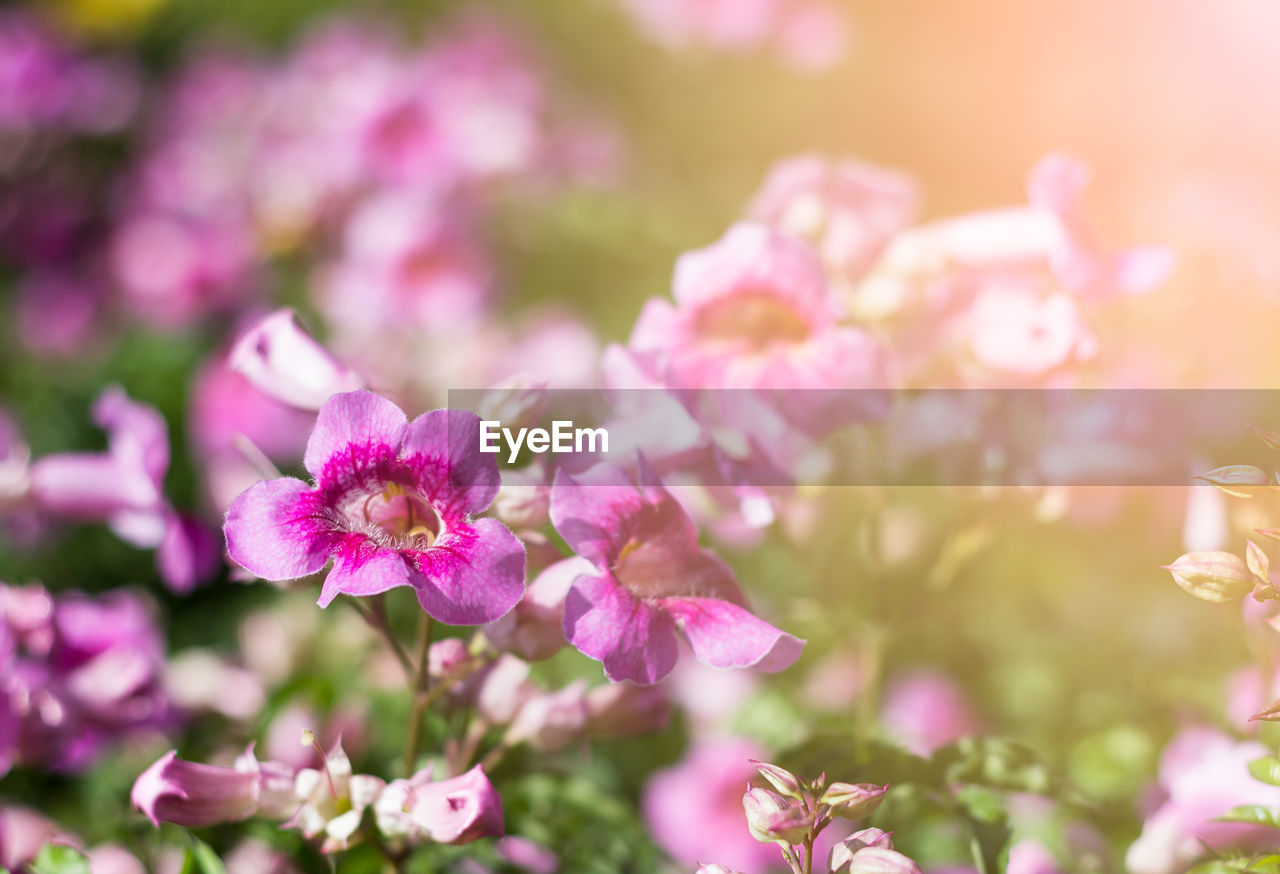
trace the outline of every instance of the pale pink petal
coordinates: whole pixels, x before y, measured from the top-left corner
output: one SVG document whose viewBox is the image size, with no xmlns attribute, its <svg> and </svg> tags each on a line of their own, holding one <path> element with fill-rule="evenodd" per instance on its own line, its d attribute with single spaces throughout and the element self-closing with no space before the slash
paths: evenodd
<svg viewBox="0 0 1280 874">
<path fill-rule="evenodd" d="M 309 505 L 305 498 L 309 491 L 306 484 L 294 478 L 283 478 L 257 483 L 238 497 L 229 508 L 224 527 L 229 555 L 236 562 L 261 578 L 272 580 L 295 579 L 323 569 L 329 554 L 329 544 L 325 538 L 313 536 L 312 522 L 307 515 Z"/>
<path fill-rule="evenodd" d="M 789 667 L 801 654 L 805 642 L 776 628 L 737 605 L 711 598 L 664 598 L 660 603 L 675 621 L 689 643 L 696 659 L 716 667 L 743 667 L 754 666 L 766 671 L 775 672 Z"/>
<path fill-rule="evenodd" d="M 523 543 L 496 519 L 482 518 L 471 524 L 451 524 L 431 548 L 420 552 L 408 552 L 406 556 L 416 572 L 411 580 L 422 608 L 438 621 L 452 625 L 479 625 L 496 620 L 513 608 L 523 595 L 525 556 Z"/>
<path fill-rule="evenodd" d="M 674 624 L 666 612 L 632 595 L 609 575 L 580 577 L 566 597 L 564 625 L 566 636 L 572 644 L 585 654 L 603 663 L 606 674 L 613 681 L 629 680 L 643 684 L 651 684 L 665 677 L 675 665 L 678 652 Z"/>
</svg>

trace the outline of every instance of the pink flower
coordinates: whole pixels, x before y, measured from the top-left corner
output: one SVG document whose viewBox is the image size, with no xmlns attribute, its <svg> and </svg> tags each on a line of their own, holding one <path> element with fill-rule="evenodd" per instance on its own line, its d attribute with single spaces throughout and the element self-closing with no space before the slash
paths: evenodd
<svg viewBox="0 0 1280 874">
<path fill-rule="evenodd" d="M 155 548 L 158 570 L 170 589 L 183 594 L 213 574 L 219 561 L 213 537 L 201 522 L 177 512 L 163 496 L 163 482 L 169 466 L 170 452 L 165 420 L 155 408 L 132 401 L 118 386 L 105 390 L 94 404 L 94 420 L 108 432 L 109 444 L 106 453 L 59 453 L 41 458 L 32 465 L 30 475 L 31 490 L 41 511 L 66 518 L 104 521 L 118 537 L 140 548 Z"/>
<path fill-rule="evenodd" d="M 1280 806 L 1280 789 L 1255 780 L 1248 772 L 1248 762 L 1267 755 L 1266 747 L 1255 741 L 1237 742 L 1215 729 L 1200 727 L 1186 729 L 1173 738 L 1161 757 L 1159 781 L 1166 798 L 1145 823 L 1141 836 L 1129 847 L 1125 858 L 1126 868 L 1136 874 L 1171 874 L 1184 869 L 1208 849 L 1217 850 L 1245 846 L 1259 850 L 1280 848 L 1280 840 L 1275 831 L 1262 826 L 1214 821 L 1236 805 Z"/>
<path fill-rule="evenodd" d="M 978 731 L 979 724 L 961 690 L 955 682 L 938 671 L 918 670 L 893 679 L 886 693 L 882 713 L 882 721 L 890 735 L 910 750 L 922 755 L 928 755 L 937 749 Z"/>
<path fill-rule="evenodd" d="M 559 471 L 552 493 L 551 518 L 558 532 L 575 551 L 594 565 L 595 573 L 577 577 L 565 601 L 564 628 L 568 640 L 583 653 L 602 662 L 611 681 L 626 679 L 650 684 L 665 677 L 676 664 L 678 627 L 699 660 L 717 667 L 758 667 L 773 671 L 784 669 L 798 658 L 804 643 L 751 614 L 729 567 L 713 553 L 698 546 L 697 528 L 688 514 L 642 460 L 638 482 L 617 468 L 601 464 L 577 479 Z"/>
<path fill-rule="evenodd" d="M 503 835 L 504 819 L 501 799 L 479 764 L 464 774 L 453 778 L 432 782 L 432 768 L 424 769 L 407 780 L 397 780 L 388 785 L 377 801 L 375 809 L 379 830 L 387 836 L 401 836 L 411 842 L 425 840 L 448 844 L 464 844 L 486 837 Z"/>
<path fill-rule="evenodd" d="M 910 177 L 852 159 L 833 161 L 814 155 L 801 155 L 776 163 L 749 207 L 749 215 L 786 233 L 811 241 L 827 265 L 849 277 L 858 277 L 869 268 L 893 236 L 906 227 L 916 209 L 918 194 Z"/>
<path fill-rule="evenodd" d="M 1014 375 L 1033 376 L 1046 373 L 1070 363 L 1087 361 L 1096 354 L 1097 342 L 1076 301 L 1064 292 L 1044 296 L 1032 286 L 993 286 L 979 296 L 965 318 L 970 353 L 985 370 Z"/>
<path fill-rule="evenodd" d="M 694 867 L 702 860 L 715 859 L 736 870 L 758 871 L 775 868 L 781 862 L 777 847 L 756 842 L 748 830 L 742 803 L 743 787 L 756 775 L 749 759 L 761 758 L 762 751 L 749 741 L 736 738 L 696 743 L 681 762 L 654 774 L 644 788 L 642 806 L 645 820 L 656 842 L 680 864 Z"/>
<path fill-rule="evenodd" d="M 292 309 L 284 308 L 274 312 L 257 322 L 237 340 L 228 357 L 230 367 L 247 378 L 256 388 L 278 401 L 299 409 L 318 411 L 330 396 L 336 393 L 358 390 L 363 387 L 361 377 L 327 351 L 299 326 Z"/>
<path fill-rule="evenodd" d="M 839 306 L 827 287 L 820 263 L 804 242 L 760 225 L 738 224 L 713 246 L 682 255 L 676 265 L 673 287 L 675 305 L 659 299 L 648 301 L 638 320 L 629 345 L 667 384 L 680 388 L 777 388 L 784 389 L 881 387 L 884 383 L 881 352 L 873 338 L 859 329 L 838 325 Z"/>
<path fill-rule="evenodd" d="M 273 763 L 258 763 L 250 747 L 236 762 L 234 767 L 213 766 L 177 759 L 175 751 L 170 751 L 144 772 L 135 782 L 131 795 L 132 803 L 156 825 L 163 821 L 189 827 L 200 827 L 244 819 L 256 814 L 276 818 L 286 815 L 293 807 L 293 770 Z"/>
<path fill-rule="evenodd" d="M 321 284 L 321 305 L 331 322 L 340 326 L 344 333 L 365 336 L 393 331 L 420 331 L 425 328 L 436 333 L 454 332 L 460 324 L 474 323 L 488 294 L 492 269 L 478 245 L 458 218 L 459 209 L 403 191 L 377 193 L 357 206 L 346 225 L 341 259 L 324 273 Z"/>
<path fill-rule="evenodd" d="M 593 567 L 591 563 L 578 556 L 556 562 L 544 570 L 528 585 L 524 597 L 511 612 L 485 628 L 485 635 L 495 647 L 512 652 L 531 661 L 547 659 L 563 648 L 566 643 L 564 629 L 564 602 L 575 580 L 585 573 L 590 573 Z"/>
<path fill-rule="evenodd" d="M 499 479 L 495 457 L 479 452 L 479 418 L 469 411 L 435 410 L 409 422 L 397 405 L 373 393 L 362 391 L 333 395 L 323 406 L 305 452 L 304 465 L 314 478 L 314 487 L 290 477 L 259 482 L 237 498 L 228 511 L 225 527 L 229 556 L 250 571 L 268 580 L 295 579 L 321 571 L 330 558 L 334 560 L 318 601 L 325 607 L 339 594 L 374 595 L 402 585 L 412 586 L 424 611 L 447 624 L 479 624 L 495 620 L 513 607 L 523 594 L 524 548 L 518 539 L 497 520 L 471 518 L 489 506 L 497 492 Z"/>
</svg>

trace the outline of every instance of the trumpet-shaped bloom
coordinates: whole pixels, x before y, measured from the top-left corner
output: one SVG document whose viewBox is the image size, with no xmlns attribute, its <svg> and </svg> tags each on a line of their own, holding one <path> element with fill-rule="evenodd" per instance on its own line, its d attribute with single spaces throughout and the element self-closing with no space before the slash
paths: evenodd
<svg viewBox="0 0 1280 874">
<path fill-rule="evenodd" d="M 292 309 L 282 308 L 261 319 L 239 338 L 229 356 L 230 367 L 244 376 L 258 389 L 278 401 L 300 409 L 318 411 L 332 394 L 362 388 L 362 381 L 358 374 L 338 360 L 299 326 Z"/>
<path fill-rule="evenodd" d="M 661 299 L 650 300 L 639 317 L 629 347 L 672 387 L 687 388 L 778 389 L 837 389 L 881 387 L 885 381 L 881 348 L 866 331 L 839 325 L 840 306 L 827 287 L 820 261 L 806 243 L 763 225 L 738 224 L 713 246 L 684 254 L 677 262 L 673 285 L 674 306 Z"/>
<path fill-rule="evenodd" d="M 558 532 L 578 554 L 592 563 L 595 571 L 576 578 L 565 601 L 564 626 L 568 640 L 586 655 L 602 662 L 608 678 L 650 684 L 664 678 L 675 665 L 678 649 L 676 630 L 680 629 L 697 659 L 717 667 L 759 667 L 766 670 L 782 670 L 797 659 L 804 643 L 751 614 L 730 568 L 713 553 L 698 546 L 698 532 L 693 520 L 642 460 L 638 484 L 616 467 L 600 465 L 578 478 L 559 472 L 552 492 L 551 517 Z"/>
<path fill-rule="evenodd" d="M 482 767 L 478 765 L 460 776 L 438 781 L 432 781 L 432 769 L 428 767 L 407 780 L 396 780 L 389 784 L 375 803 L 375 813 L 380 831 L 387 836 L 402 836 L 410 841 L 425 840 L 448 844 L 464 844 L 484 837 L 499 836 L 504 833 L 505 825 L 501 798 L 488 779 Z"/>
<path fill-rule="evenodd" d="M 131 795 L 132 803 L 156 825 L 163 821 L 187 827 L 201 827 L 244 819 L 257 814 L 278 818 L 286 815 L 294 805 L 292 769 L 272 763 L 259 763 L 250 748 L 236 760 L 233 767 L 215 766 L 178 759 L 175 751 L 170 751 L 144 772 L 135 782 Z"/>
<path fill-rule="evenodd" d="M 257 483 L 232 502 L 224 528 L 230 557 L 250 571 L 269 580 L 295 579 L 321 571 L 330 558 L 334 560 L 318 601 L 325 607 L 340 593 L 371 596 L 399 586 L 412 586 L 423 609 L 439 621 L 457 625 L 491 622 L 509 611 L 523 594 L 524 547 L 498 520 L 471 518 L 488 507 L 499 489 L 496 457 L 479 452 L 479 418 L 471 412 L 441 409 L 424 414 L 410 423 L 394 403 L 368 391 L 335 394 L 323 406 L 305 452 L 304 465 L 315 479 L 312 486 L 289 476 Z"/>
</svg>

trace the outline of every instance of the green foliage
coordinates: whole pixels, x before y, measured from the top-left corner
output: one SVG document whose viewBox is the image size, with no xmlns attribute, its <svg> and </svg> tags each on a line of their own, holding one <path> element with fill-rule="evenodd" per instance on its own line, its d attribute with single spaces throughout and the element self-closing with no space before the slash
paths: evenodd
<svg viewBox="0 0 1280 874">
<path fill-rule="evenodd" d="M 31 874 L 90 874 L 89 860 L 81 853 L 72 847 L 54 844 L 47 844 L 40 849 L 30 866 Z"/>
</svg>

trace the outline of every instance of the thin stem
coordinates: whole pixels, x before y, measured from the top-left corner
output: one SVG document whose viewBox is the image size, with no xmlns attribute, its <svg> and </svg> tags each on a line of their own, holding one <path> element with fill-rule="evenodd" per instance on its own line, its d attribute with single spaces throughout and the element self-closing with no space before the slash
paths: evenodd
<svg viewBox="0 0 1280 874">
<path fill-rule="evenodd" d="M 431 642 L 431 617 L 423 611 L 420 617 L 418 630 L 416 679 L 413 690 L 414 696 L 410 711 L 405 749 L 404 768 L 406 776 L 412 775 L 420 750 L 422 722 L 424 714 L 436 696 L 430 693 L 429 653 Z"/>
<path fill-rule="evenodd" d="M 803 866 L 802 870 L 803 874 L 812 874 L 813 852 L 814 837 L 811 833 L 805 837 L 803 844 L 804 851 Z"/>
<path fill-rule="evenodd" d="M 370 627 L 374 629 L 387 644 L 405 672 L 407 680 L 411 683 L 417 671 L 407 652 L 390 627 L 389 620 L 386 610 L 384 596 L 378 595 L 370 598 L 371 606 L 366 608 L 359 599 L 353 598 L 343 599 L 357 611 Z"/>
</svg>

